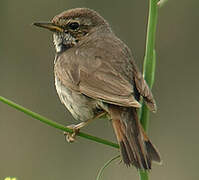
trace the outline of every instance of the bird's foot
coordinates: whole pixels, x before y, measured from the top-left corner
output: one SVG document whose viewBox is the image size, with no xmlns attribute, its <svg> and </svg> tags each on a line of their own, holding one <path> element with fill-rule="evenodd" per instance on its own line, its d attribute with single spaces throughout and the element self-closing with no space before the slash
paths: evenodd
<svg viewBox="0 0 199 180">
<path fill-rule="evenodd" d="M 67 141 L 67 142 L 71 143 L 75 141 L 76 137 L 76 136 L 79 132 L 80 130 L 79 126 L 75 125 L 76 124 L 72 124 L 66 127 L 70 129 L 74 132 L 70 133 L 68 132 L 64 132 L 65 137 Z"/>
<path fill-rule="evenodd" d="M 106 114 L 106 112 L 102 111 L 104 112 L 101 112 L 98 114 L 93 118 L 86 121 L 84 121 L 80 123 L 75 125 L 76 124 L 73 124 L 66 127 L 70 129 L 74 132 L 70 133 L 68 132 L 64 132 L 64 134 L 66 138 L 67 141 L 70 142 L 74 142 L 77 134 L 79 133 L 80 129 L 84 127 L 90 123 L 92 121 L 96 119 L 101 117 L 102 116 Z"/>
</svg>

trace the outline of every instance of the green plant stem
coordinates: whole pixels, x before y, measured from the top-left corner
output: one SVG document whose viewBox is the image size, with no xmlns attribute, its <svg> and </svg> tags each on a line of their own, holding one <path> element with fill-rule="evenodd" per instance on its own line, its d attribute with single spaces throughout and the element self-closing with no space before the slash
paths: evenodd
<svg viewBox="0 0 199 180">
<path fill-rule="evenodd" d="M 148 180 L 149 179 L 148 172 L 147 172 L 144 170 L 139 170 L 139 172 L 140 180 Z"/>
<path fill-rule="evenodd" d="M 100 180 L 100 178 L 101 178 L 103 173 L 105 169 L 106 168 L 115 160 L 121 156 L 119 155 L 116 156 L 112 158 L 104 164 L 104 165 L 100 170 L 97 176 L 96 180 Z"/>
<path fill-rule="evenodd" d="M 143 74 L 146 81 L 149 87 L 152 88 L 154 82 L 155 70 L 156 59 L 155 46 L 155 38 L 157 22 L 158 11 L 158 7 L 157 4 L 158 0 L 150 0 L 149 3 L 149 9 L 148 24 L 146 42 L 146 46 L 144 62 L 143 70 Z M 140 120 L 141 122 L 146 132 L 147 130 L 149 118 L 149 111 L 145 104 L 144 104 L 141 109 L 141 113 Z"/>
<path fill-rule="evenodd" d="M 146 45 L 144 63 L 143 70 L 143 74 L 146 81 L 150 88 L 152 88 L 154 82 L 155 70 L 156 55 L 155 52 L 155 39 L 157 22 L 158 12 L 158 4 L 157 6 L 158 0 L 150 0 L 149 2 L 149 6 L 148 25 L 147 30 Z M 144 103 L 143 105 L 140 114 L 140 121 L 145 131 L 147 131 L 149 122 L 149 111 L 146 105 Z M 148 172 L 143 170 L 139 170 L 140 178 L 140 180 L 147 180 L 149 179 Z"/>
<path fill-rule="evenodd" d="M 36 113 L 13 102 L 1 96 L 0 97 L 0 101 L 22 112 L 46 124 L 48 124 L 48 125 L 61 130 L 67 132 L 72 133 L 73 131 L 65 126 L 48 119 L 49 118 L 47 118 Z M 119 148 L 119 145 L 104 139 L 97 137 L 81 132 L 80 132 L 76 135 L 93 141 L 94 141 L 102 144 L 110 146 L 115 148 Z"/>
</svg>

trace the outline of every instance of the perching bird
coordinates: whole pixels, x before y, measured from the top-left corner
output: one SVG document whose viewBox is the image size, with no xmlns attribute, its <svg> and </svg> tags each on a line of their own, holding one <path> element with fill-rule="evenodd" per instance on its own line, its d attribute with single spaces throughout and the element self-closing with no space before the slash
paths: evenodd
<svg viewBox="0 0 199 180">
<path fill-rule="evenodd" d="M 135 64 L 130 50 L 112 31 L 107 21 L 95 11 L 85 8 L 76 8 L 64 12 L 54 17 L 50 23 L 34 23 L 34 25 L 48 29 L 53 31 L 53 36 L 56 53 L 54 71 L 56 88 L 61 101 L 71 113 L 74 118 L 82 122 L 78 125 L 70 126 L 75 132 L 92 120 L 97 118 L 105 114 L 111 119 L 116 136 L 120 146 L 121 153 L 124 163 L 128 165 L 132 164 L 137 168 L 146 170 L 151 169 L 151 161 L 161 162 L 159 153 L 150 141 L 140 124 L 138 117 L 137 111 L 141 106 L 139 102 L 141 95 L 146 104 L 151 111 L 156 111 L 156 105 L 152 94 L 142 75 Z M 74 136 L 68 134 L 68 139 L 73 140 Z"/>
</svg>

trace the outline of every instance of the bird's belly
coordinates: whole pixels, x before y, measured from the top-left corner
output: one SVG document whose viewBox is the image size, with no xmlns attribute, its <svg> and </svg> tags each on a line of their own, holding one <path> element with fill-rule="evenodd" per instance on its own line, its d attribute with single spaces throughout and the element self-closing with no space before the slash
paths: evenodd
<svg viewBox="0 0 199 180">
<path fill-rule="evenodd" d="M 75 119 L 82 121 L 86 121 L 95 117 L 96 113 L 97 105 L 96 100 L 90 98 L 84 95 L 71 90 L 63 85 L 59 80 L 58 78 L 55 78 L 55 84 L 57 92 L 61 101 L 66 107 L 68 109 Z"/>
</svg>

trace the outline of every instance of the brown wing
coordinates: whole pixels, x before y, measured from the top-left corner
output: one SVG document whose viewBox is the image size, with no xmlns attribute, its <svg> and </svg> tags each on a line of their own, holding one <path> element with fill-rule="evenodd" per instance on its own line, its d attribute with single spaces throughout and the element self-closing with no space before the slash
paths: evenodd
<svg viewBox="0 0 199 180">
<path fill-rule="evenodd" d="M 55 72 L 57 76 L 65 86 L 78 92 L 87 95 L 87 96 L 95 99 L 99 99 L 105 102 L 117 105 L 130 107 L 135 107 L 139 108 L 140 106 L 139 102 L 134 98 L 133 90 L 133 86 L 127 79 L 122 76 L 122 73 L 114 67 L 114 64 L 117 64 L 126 57 L 118 57 L 122 53 L 117 50 L 114 56 L 110 53 L 111 48 L 98 48 L 95 43 L 93 44 L 87 45 L 85 50 L 85 47 L 73 48 L 70 49 L 58 56 L 55 65 Z"/>
<path fill-rule="evenodd" d="M 157 109 L 156 104 L 151 91 L 147 84 L 142 75 L 138 70 L 136 66 L 135 65 L 135 70 L 134 68 L 135 73 L 134 74 L 135 84 L 138 91 L 143 98 L 146 104 L 151 111 L 156 112 Z"/>
<path fill-rule="evenodd" d="M 69 49 L 58 56 L 56 61 L 55 68 L 55 72 L 57 76 L 65 86 L 78 92 L 87 95 L 87 96 L 95 99 L 99 99 L 105 102 L 117 105 L 130 107 L 135 107 L 139 108 L 140 106 L 139 102 L 135 99 L 134 94 L 134 85 L 139 93 L 145 98 L 146 102 L 149 102 L 154 105 L 153 98 L 151 92 L 146 83 L 142 77 L 133 61 L 132 55 L 126 45 L 114 36 L 111 35 L 104 38 L 95 39 L 95 41 L 90 40 L 77 48 L 73 48 Z M 153 106 L 149 106 L 152 110 L 154 109 Z"/>
<path fill-rule="evenodd" d="M 118 73 L 113 69 L 112 68 L 107 66 L 107 64 L 102 63 L 95 72 L 90 72 L 90 73 L 84 69 L 80 69 L 80 74 L 81 78 L 79 86 L 82 93 L 88 96 L 96 99 L 100 99 L 106 102 L 117 105 L 124 106 L 130 106 L 139 108 L 140 106 L 139 102 L 136 101 L 133 95 L 133 88 L 131 84 L 127 81 Z"/>
</svg>

